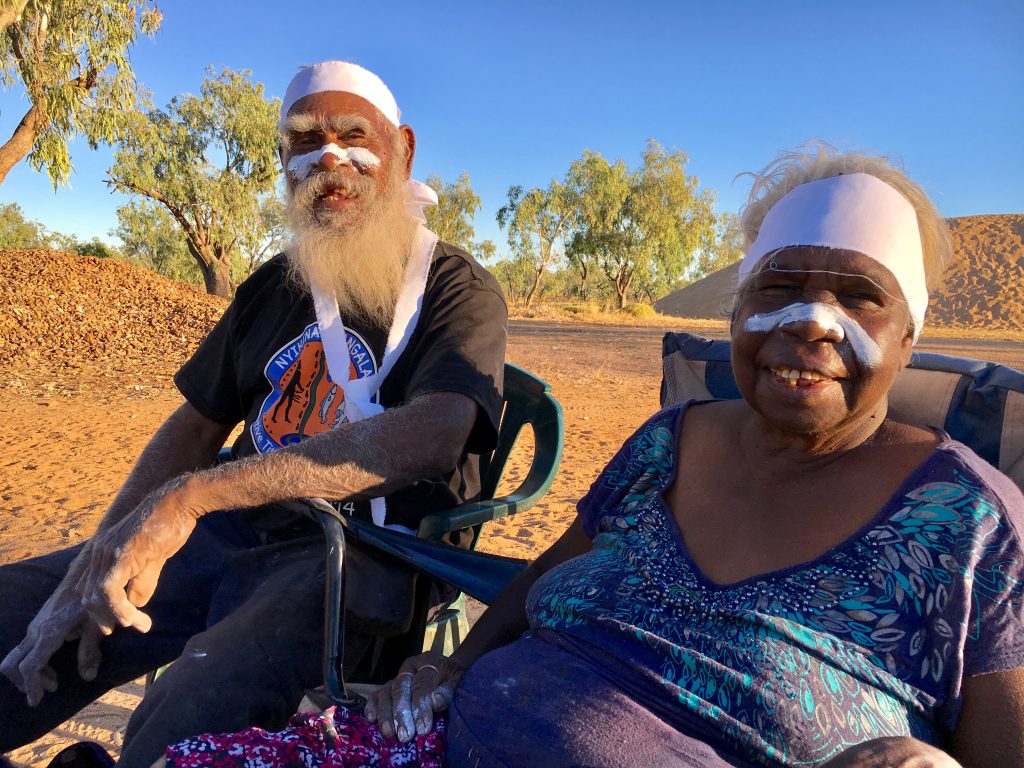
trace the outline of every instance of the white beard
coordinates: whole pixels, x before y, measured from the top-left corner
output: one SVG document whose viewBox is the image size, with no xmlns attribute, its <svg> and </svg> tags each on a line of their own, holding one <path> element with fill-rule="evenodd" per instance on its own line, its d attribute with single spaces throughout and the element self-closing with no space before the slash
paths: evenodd
<svg viewBox="0 0 1024 768">
<path fill-rule="evenodd" d="M 369 179 L 353 179 L 346 172 L 346 189 L 358 194 L 357 210 L 339 212 L 313 208 L 318 191 L 327 180 L 329 173 L 320 173 L 298 185 L 287 201 L 285 213 L 294 237 L 287 251 L 288 281 L 306 291 L 311 283 L 333 291 L 343 312 L 384 328 L 390 327 L 417 223 L 404 211 L 404 178 L 396 174 L 378 194 Z M 342 174 L 329 176 L 331 184 L 341 185 Z"/>
</svg>

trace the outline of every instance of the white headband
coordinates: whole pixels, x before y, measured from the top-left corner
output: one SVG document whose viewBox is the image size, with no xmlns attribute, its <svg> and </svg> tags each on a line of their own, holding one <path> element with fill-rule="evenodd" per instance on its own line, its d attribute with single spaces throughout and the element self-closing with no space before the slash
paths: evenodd
<svg viewBox="0 0 1024 768">
<path fill-rule="evenodd" d="M 360 96 L 373 105 L 397 128 L 400 124 L 400 113 L 395 99 L 390 90 L 378 76 L 358 65 L 342 61 L 326 61 L 317 64 L 304 66 L 288 85 L 281 107 L 279 127 L 283 128 L 285 120 L 291 107 L 300 99 L 311 94 L 330 91 L 337 91 L 350 93 Z"/>
<path fill-rule="evenodd" d="M 852 173 L 814 181 L 796 187 L 780 199 L 764 217 L 757 238 L 738 268 L 740 286 L 763 258 L 783 248 L 798 246 L 820 246 L 859 252 L 883 265 L 894 275 L 907 303 L 914 324 L 915 338 L 921 333 L 928 301 L 921 240 L 916 211 L 901 193 L 875 176 L 863 173 Z"/>
</svg>

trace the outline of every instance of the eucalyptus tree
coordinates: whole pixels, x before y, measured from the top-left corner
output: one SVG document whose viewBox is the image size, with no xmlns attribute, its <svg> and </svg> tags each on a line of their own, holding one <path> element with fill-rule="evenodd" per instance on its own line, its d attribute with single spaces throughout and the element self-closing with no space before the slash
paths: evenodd
<svg viewBox="0 0 1024 768">
<path fill-rule="evenodd" d="M 162 16 L 152 0 L 27 0 L 4 0 L 0 13 L 0 81 L 6 89 L 21 83 L 30 104 L 0 150 L 0 184 L 12 168 L 26 156 L 35 170 L 46 171 L 55 187 L 67 183 L 73 166 L 67 142 L 82 134 L 92 147 L 115 141 L 120 135 L 123 115 L 135 107 L 137 99 L 136 85 L 128 51 L 140 33 L 152 35 L 159 27 Z"/>
<path fill-rule="evenodd" d="M 524 305 L 528 308 L 539 292 L 545 272 L 557 262 L 561 255 L 557 245 L 563 242 L 567 224 L 572 213 L 569 191 L 563 183 L 555 179 L 545 189 L 535 188 L 526 191 L 520 186 L 511 186 L 508 191 L 508 203 L 497 212 L 497 222 L 502 230 L 507 229 L 508 242 L 512 252 L 511 263 L 516 263 L 518 270 L 527 264 L 532 274 L 532 282 L 524 297 Z"/>
<path fill-rule="evenodd" d="M 724 213 L 718 217 L 716 224 L 717 236 L 713 247 L 709 249 L 702 249 L 690 278 L 695 281 L 701 279 L 738 261 L 744 256 L 746 248 L 745 238 L 739 223 L 739 217 L 733 213 Z"/>
<path fill-rule="evenodd" d="M 129 117 L 129 129 L 125 132 L 108 173 L 109 184 L 121 192 L 145 197 L 165 207 L 182 231 L 187 249 L 199 267 L 207 292 L 228 298 L 233 288 L 231 269 L 241 247 L 265 224 L 260 204 L 273 194 L 278 173 L 276 124 L 279 102 L 265 100 L 263 85 L 250 81 L 251 72 L 224 70 L 216 76 L 211 70 L 201 86 L 199 96 L 185 94 L 174 97 L 164 109 L 139 110 Z"/>
<path fill-rule="evenodd" d="M 21 206 L 17 203 L 0 204 L 0 249 L 36 249 L 49 248 L 52 243 L 52 236 L 42 223 L 32 220 L 26 219 Z"/>
<path fill-rule="evenodd" d="M 592 260 L 614 290 L 618 307 L 622 309 L 638 285 L 645 296 L 661 293 L 686 274 L 698 252 L 714 247 L 716 219 L 713 211 L 714 195 L 710 190 L 698 190 L 698 178 L 685 174 L 686 156 L 682 151 L 668 151 L 651 139 L 644 151 L 640 167 L 631 172 L 622 160 L 611 164 L 597 153 L 587 152 L 571 168 L 569 175 L 573 208 L 573 227 L 569 250 L 577 264 L 585 257 Z"/>
<path fill-rule="evenodd" d="M 589 279 L 594 271 L 599 269 L 599 264 L 610 261 L 619 245 L 620 234 L 617 228 L 631 190 L 633 177 L 624 161 L 611 163 L 598 153 L 586 149 L 581 158 L 573 162 L 567 175 L 566 183 L 571 214 L 569 222 L 566 253 L 567 261 L 579 278 L 578 291 L 581 298 L 587 298 L 590 291 Z"/>
<path fill-rule="evenodd" d="M 184 235 L 180 227 L 164 206 L 147 198 L 140 198 L 120 207 L 116 211 L 118 226 L 109 233 L 121 241 L 123 254 L 130 262 L 152 270 L 166 277 L 195 285 L 202 285 L 202 275 L 188 249 Z"/>
<path fill-rule="evenodd" d="M 464 171 L 454 183 L 445 183 L 438 175 L 430 175 L 424 182 L 438 193 L 438 206 L 428 206 L 425 210 L 428 227 L 439 236 L 442 241 L 448 242 L 470 252 L 474 249 L 474 219 L 482 204 L 480 198 L 471 187 L 469 174 Z"/>
</svg>

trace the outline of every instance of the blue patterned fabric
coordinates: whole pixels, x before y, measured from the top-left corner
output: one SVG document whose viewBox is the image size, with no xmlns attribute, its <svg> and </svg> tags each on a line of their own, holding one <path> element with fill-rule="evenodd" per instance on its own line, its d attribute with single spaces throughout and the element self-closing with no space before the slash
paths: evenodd
<svg viewBox="0 0 1024 768">
<path fill-rule="evenodd" d="M 707 579 L 688 555 L 676 524 L 661 495 L 675 474 L 675 454 L 685 404 L 657 414 L 625 444 L 578 506 L 585 530 L 593 539 L 593 550 L 544 574 L 530 593 L 526 608 L 534 634 L 594 663 L 595 673 L 616 684 L 662 719 L 740 759 L 768 765 L 817 765 L 856 743 L 880 736 L 910 735 L 942 747 L 959 718 L 961 682 L 966 676 L 1024 666 L 1024 556 L 1021 536 L 1024 500 L 1016 487 L 960 443 L 946 438 L 865 528 L 813 561 L 723 587 Z"/>
</svg>

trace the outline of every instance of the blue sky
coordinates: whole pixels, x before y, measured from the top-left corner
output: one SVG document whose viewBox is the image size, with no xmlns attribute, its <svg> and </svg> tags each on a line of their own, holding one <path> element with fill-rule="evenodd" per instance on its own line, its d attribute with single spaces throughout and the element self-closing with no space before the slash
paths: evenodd
<svg viewBox="0 0 1024 768">
<path fill-rule="evenodd" d="M 688 153 L 688 171 L 717 192 L 719 211 L 737 211 L 748 187 L 737 173 L 760 168 L 781 151 L 814 137 L 895 157 L 927 189 L 945 216 L 1024 211 L 1024 5 L 1017 0 L 969 2 L 872 0 L 857 2 L 590 2 L 293 4 L 252 0 L 246 4 L 164 0 L 164 26 L 154 39 L 142 39 L 131 54 L 136 74 L 161 106 L 180 92 L 197 92 L 207 66 L 251 69 L 270 97 L 281 96 L 298 64 L 343 57 L 377 71 L 390 86 L 419 139 L 415 175 L 421 179 L 434 172 L 449 181 L 466 170 L 484 205 L 476 220 L 477 239 L 491 238 L 504 250 L 505 240 L 493 219 L 511 184 L 546 185 L 587 148 L 636 165 L 648 137 Z M 54 191 L 46 176 L 21 163 L 0 187 L 0 202 L 19 202 L 28 217 L 84 239 L 107 236 L 126 197 L 109 193 L 103 181 L 112 151 L 91 151 L 82 141 L 74 144 L 72 188 Z M 5 141 L 28 106 L 18 88 L 0 95 L 0 138 Z"/>
</svg>

